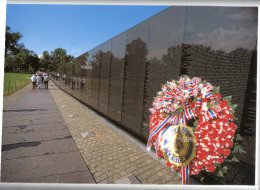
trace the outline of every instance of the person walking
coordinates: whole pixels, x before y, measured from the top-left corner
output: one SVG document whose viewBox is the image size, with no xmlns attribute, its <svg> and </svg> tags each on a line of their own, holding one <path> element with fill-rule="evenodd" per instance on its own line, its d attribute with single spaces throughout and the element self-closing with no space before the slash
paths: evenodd
<svg viewBox="0 0 260 190">
<path fill-rule="evenodd" d="M 72 76 L 72 90 L 75 90 L 76 81 L 77 81 L 76 77 Z"/>
<path fill-rule="evenodd" d="M 32 85 L 32 89 L 35 89 L 36 85 L 36 77 L 34 73 L 32 77 L 31 76 Z"/>
<path fill-rule="evenodd" d="M 66 84 L 66 75 L 64 73 L 62 76 L 63 83 Z"/>
<path fill-rule="evenodd" d="M 45 77 L 44 75 L 44 79 L 45 89 L 48 89 L 48 85 L 49 77 L 46 73 Z"/>
<path fill-rule="evenodd" d="M 40 73 L 41 79 L 41 83 L 45 82 L 44 81 L 44 74 L 46 73 L 42 72 Z"/>
<path fill-rule="evenodd" d="M 40 88 L 41 84 L 41 77 L 42 76 L 38 75 L 36 77 L 37 88 Z"/>
<path fill-rule="evenodd" d="M 85 78 L 81 78 L 80 89 L 83 90 L 86 82 Z"/>
<path fill-rule="evenodd" d="M 60 75 L 61 74 L 57 73 L 57 80 L 60 80 Z"/>
</svg>

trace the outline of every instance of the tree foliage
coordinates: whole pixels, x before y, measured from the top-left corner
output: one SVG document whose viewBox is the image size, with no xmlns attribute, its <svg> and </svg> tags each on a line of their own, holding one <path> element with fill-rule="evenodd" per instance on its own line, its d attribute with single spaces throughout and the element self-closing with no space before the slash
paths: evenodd
<svg viewBox="0 0 260 190">
<path fill-rule="evenodd" d="M 20 43 L 17 42 L 23 37 L 21 33 L 19 32 L 12 32 L 9 26 L 7 26 L 6 28 L 6 32 L 5 49 L 5 57 L 9 55 L 10 54 L 17 54 L 23 47 L 24 49 L 24 45 Z"/>
<path fill-rule="evenodd" d="M 64 65 L 68 62 L 73 60 L 74 58 L 73 56 L 69 55 L 67 55 L 66 50 L 62 48 L 57 48 L 55 49 L 49 53 L 48 51 L 44 51 L 42 56 L 40 59 L 40 63 L 41 67 L 45 69 L 46 70 L 54 71 L 63 72 L 62 68 L 64 68 Z"/>
<path fill-rule="evenodd" d="M 37 54 L 33 51 L 26 48 L 20 41 L 23 37 L 20 32 L 13 32 L 9 26 L 7 26 L 6 29 L 5 52 L 5 72 L 15 72 L 32 73 L 37 71 L 41 69 L 47 71 L 57 71 L 62 72 L 61 69 L 66 62 L 73 60 L 73 56 L 67 55 L 66 50 L 61 48 L 57 48 L 50 52 L 46 51 L 43 52 L 41 57 L 39 58 Z"/>
<path fill-rule="evenodd" d="M 68 55 L 67 56 L 66 50 L 65 50 L 61 48 L 57 48 L 53 51 L 51 51 L 52 65 L 52 70 L 61 71 L 61 68 L 64 68 L 65 63 L 66 63 L 72 60 L 73 58 L 72 56 Z"/>
</svg>

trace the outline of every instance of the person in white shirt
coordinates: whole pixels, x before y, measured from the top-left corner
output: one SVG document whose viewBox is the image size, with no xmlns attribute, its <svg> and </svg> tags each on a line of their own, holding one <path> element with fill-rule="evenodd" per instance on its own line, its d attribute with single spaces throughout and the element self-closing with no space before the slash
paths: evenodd
<svg viewBox="0 0 260 190">
<path fill-rule="evenodd" d="M 61 74 L 57 73 L 57 80 L 60 80 L 60 75 Z"/>
<path fill-rule="evenodd" d="M 36 77 L 34 73 L 32 77 L 31 76 L 32 85 L 32 89 L 35 89 L 36 85 Z"/>
<path fill-rule="evenodd" d="M 66 75 L 64 73 L 62 76 L 63 83 L 66 84 Z"/>
<path fill-rule="evenodd" d="M 45 88 L 48 89 L 48 85 L 49 77 L 47 74 L 44 76 L 44 80 Z"/>
<path fill-rule="evenodd" d="M 41 76 L 37 75 L 36 78 L 37 87 L 40 88 L 41 84 Z"/>
<path fill-rule="evenodd" d="M 81 81 L 80 85 L 80 89 L 83 90 L 86 82 L 85 78 L 81 78 L 81 79 L 80 83 Z"/>
</svg>

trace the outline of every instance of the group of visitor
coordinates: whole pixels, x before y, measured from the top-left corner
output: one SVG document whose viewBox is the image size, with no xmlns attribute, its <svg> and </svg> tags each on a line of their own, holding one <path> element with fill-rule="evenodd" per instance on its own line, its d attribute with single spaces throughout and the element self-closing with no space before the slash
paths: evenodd
<svg viewBox="0 0 260 190">
<path fill-rule="evenodd" d="M 38 71 L 38 72 L 35 73 L 37 74 L 33 74 L 32 78 L 31 76 L 32 85 L 32 89 L 40 88 L 42 83 L 46 84 L 45 85 L 45 89 L 48 89 L 48 82 L 50 79 L 48 73 L 44 72 L 42 72 Z"/>
<path fill-rule="evenodd" d="M 71 75 L 67 75 L 64 73 L 52 72 L 51 74 L 52 78 L 56 80 L 61 81 L 65 84 L 71 85 L 71 89 L 73 90 L 78 89 L 83 90 L 85 86 L 86 80 L 83 76 L 78 76 L 78 77 Z"/>
</svg>

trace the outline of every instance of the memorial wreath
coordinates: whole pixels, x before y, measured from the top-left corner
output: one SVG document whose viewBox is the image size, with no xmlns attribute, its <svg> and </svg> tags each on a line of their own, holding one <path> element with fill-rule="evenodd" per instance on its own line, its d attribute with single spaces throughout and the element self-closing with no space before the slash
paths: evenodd
<svg viewBox="0 0 260 190">
<path fill-rule="evenodd" d="M 187 76 L 183 76 L 178 80 L 173 80 L 164 84 L 153 101 L 153 107 L 149 109 L 151 113 L 150 120 L 150 131 L 147 145 L 148 151 L 153 146 L 155 150 L 157 157 L 164 159 L 167 166 L 177 171 L 181 172 L 182 182 L 184 184 L 188 183 L 189 175 L 197 175 L 200 171 L 204 170 L 208 172 L 215 172 L 217 166 L 223 163 L 230 154 L 233 147 L 233 142 L 237 127 L 234 121 L 234 110 L 236 105 L 232 104 L 230 96 L 223 98 L 219 92 L 219 87 L 215 87 L 207 81 L 202 81 L 201 78 L 195 77 L 191 79 Z"/>
</svg>

